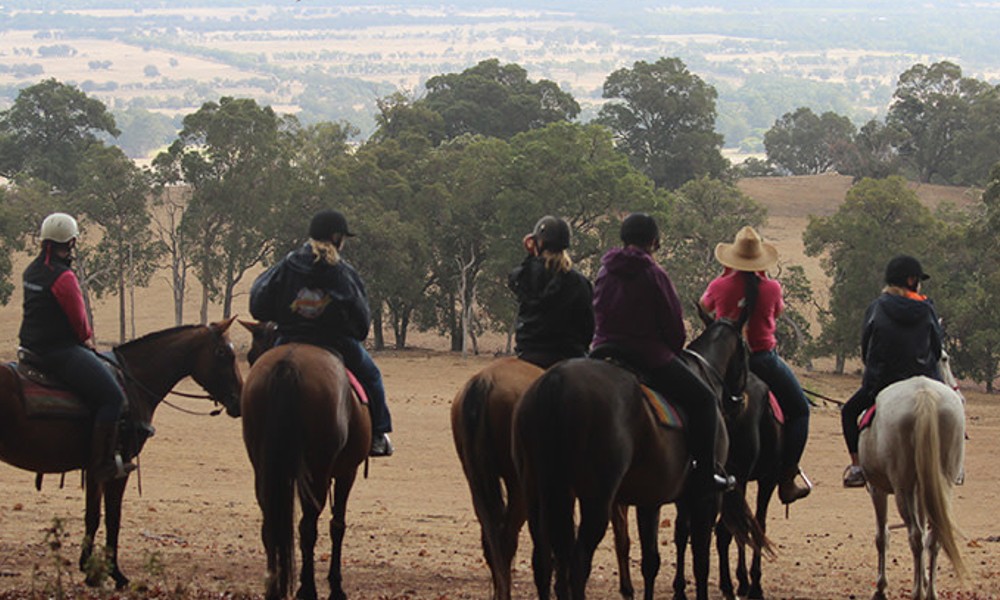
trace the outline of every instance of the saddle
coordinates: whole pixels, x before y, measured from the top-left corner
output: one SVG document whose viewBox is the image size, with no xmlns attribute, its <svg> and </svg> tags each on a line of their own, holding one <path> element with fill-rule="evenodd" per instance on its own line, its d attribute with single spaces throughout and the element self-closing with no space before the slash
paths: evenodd
<svg viewBox="0 0 1000 600">
<path fill-rule="evenodd" d="M 594 348 L 589 354 L 589 358 L 606 361 L 628 371 L 637 377 L 645 399 L 656 418 L 658 424 L 667 428 L 680 429 L 684 427 L 685 416 L 682 410 L 665 395 L 649 386 L 648 378 L 636 364 L 637 362 L 632 353 L 614 344 L 604 344 Z"/>
<path fill-rule="evenodd" d="M 66 384 L 46 371 L 43 359 L 28 349 L 20 347 L 17 352 L 18 362 L 6 364 L 18 377 L 24 403 L 25 415 L 30 418 L 89 419 L 93 418 L 93 409 Z M 118 371 L 109 362 L 104 366 L 114 373 L 121 383 Z M 107 359 L 117 365 L 119 361 L 112 355 L 104 355 Z M 127 408 L 127 404 L 123 409 L 123 415 Z"/>
</svg>

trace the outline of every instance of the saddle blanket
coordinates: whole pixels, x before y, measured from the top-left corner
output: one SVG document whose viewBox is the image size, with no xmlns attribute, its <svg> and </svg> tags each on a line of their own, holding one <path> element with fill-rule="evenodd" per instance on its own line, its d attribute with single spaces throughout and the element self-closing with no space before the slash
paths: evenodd
<svg viewBox="0 0 1000 600">
<path fill-rule="evenodd" d="M 872 405 L 871 407 L 865 410 L 862 414 L 860 418 L 859 425 L 859 431 L 863 430 L 868 427 L 871 423 L 874 417 L 875 413 L 875 405 Z"/>
<path fill-rule="evenodd" d="M 775 419 L 779 424 L 784 425 L 785 421 L 784 415 L 780 405 L 777 400 L 774 394 L 769 389 L 768 396 L 769 404 L 773 415 Z"/>
<path fill-rule="evenodd" d="M 93 415 L 92 409 L 80 398 L 70 390 L 64 387 L 43 385 L 23 375 L 17 367 L 16 363 L 9 363 L 5 366 L 11 369 L 18 378 L 20 383 L 26 417 L 34 418 L 90 419 Z"/>
<path fill-rule="evenodd" d="M 680 411 L 661 394 L 647 386 L 642 385 L 641 388 L 648 403 L 660 425 L 669 428 L 683 428 L 683 419 Z"/>
<path fill-rule="evenodd" d="M 345 368 L 347 373 L 350 385 L 355 395 L 363 405 L 367 405 L 369 402 L 367 395 L 361 383 L 351 371 Z"/>
</svg>

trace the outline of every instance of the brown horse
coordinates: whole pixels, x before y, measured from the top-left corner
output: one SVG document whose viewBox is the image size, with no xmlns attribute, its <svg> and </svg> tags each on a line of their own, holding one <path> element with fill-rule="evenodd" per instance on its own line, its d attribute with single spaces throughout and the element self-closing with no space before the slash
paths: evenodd
<svg viewBox="0 0 1000 600">
<path fill-rule="evenodd" d="M 190 376 L 214 399 L 222 402 L 231 416 L 239 416 L 239 398 L 242 384 L 232 345 L 227 335 L 232 319 L 207 326 L 184 326 L 153 333 L 115 348 L 128 393 L 130 421 L 150 432 L 153 414 L 160 402 L 181 379 Z M 61 473 L 86 467 L 90 456 L 92 424 L 90 418 L 34 418 L 27 415 L 20 377 L 12 368 L 0 369 L 0 459 L 16 467 L 38 473 Z M 100 520 L 100 507 L 102 495 L 105 503 L 106 549 L 112 579 L 119 590 L 129 582 L 118 566 L 117 551 L 123 496 L 128 477 L 100 484 L 88 473 L 86 480 L 86 502 L 85 533 L 79 564 L 84 570 L 93 552 L 95 536 Z M 148 435 L 123 435 L 124 458 L 132 458 L 140 452 Z M 90 585 L 100 585 L 100 575 L 90 574 L 86 582 Z"/>
<path fill-rule="evenodd" d="M 371 426 L 369 412 L 353 394 L 342 361 L 328 350 L 305 344 L 286 344 L 266 351 L 255 361 L 248 374 L 241 401 L 244 442 L 255 473 L 255 492 L 263 517 L 262 538 L 267 558 L 268 577 L 265 592 L 268 599 L 287 597 L 294 578 L 294 498 L 297 492 L 301 514 L 299 525 L 299 544 L 302 563 L 297 598 L 312 599 L 317 597 L 314 569 L 314 549 L 317 537 L 317 519 L 325 506 L 332 479 L 334 484 L 330 528 L 332 551 L 328 578 L 331 599 L 347 598 L 342 588 L 341 557 L 345 527 L 346 504 L 360 465 L 366 458 L 371 444 Z"/>
<path fill-rule="evenodd" d="M 701 497 L 685 485 L 690 460 L 683 430 L 660 426 L 635 375 L 611 363 L 590 359 L 572 359 L 552 367 L 529 388 L 515 410 L 512 435 L 514 459 L 528 506 L 528 520 L 534 547 L 532 562 L 536 588 L 540 599 L 549 599 L 553 564 L 556 573 L 555 590 L 557 598 L 584 599 L 594 551 L 605 534 L 610 517 L 621 518 L 622 511 L 614 510 L 614 503 L 636 506 L 641 549 L 645 599 L 651 600 L 660 562 L 657 540 L 661 504 L 676 502 L 688 512 L 692 542 L 698 599 L 707 599 L 708 556 L 712 529 L 719 511 L 719 497 Z M 742 381 L 746 373 L 746 356 L 739 324 L 721 320 L 706 329 L 699 338 L 706 340 L 706 351 L 701 357 L 721 378 L 712 385 Z M 722 507 L 734 510 L 724 516 L 741 538 L 760 545 L 766 543 L 753 521 L 745 502 L 728 502 Z M 720 418 L 716 455 L 725 456 L 729 444 Z M 580 526 L 574 526 L 574 505 L 579 502 Z"/>
</svg>

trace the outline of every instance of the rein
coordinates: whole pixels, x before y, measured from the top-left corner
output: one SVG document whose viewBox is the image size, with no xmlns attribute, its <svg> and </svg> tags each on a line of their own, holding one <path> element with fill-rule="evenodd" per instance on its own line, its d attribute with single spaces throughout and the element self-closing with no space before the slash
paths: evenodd
<svg viewBox="0 0 1000 600">
<path fill-rule="evenodd" d="M 117 350 L 114 351 L 118 361 L 113 361 L 95 350 L 94 354 L 101 360 L 109 364 L 117 370 L 122 376 L 126 380 L 132 384 L 140 391 L 154 398 L 158 395 L 136 378 L 130 373 Z M 180 412 L 198 416 L 216 416 L 222 412 L 222 408 L 217 408 L 207 412 L 193 411 L 174 404 L 162 397 L 160 402 Z M 193 394 L 171 390 L 166 393 L 188 398 L 201 399 L 208 399 L 218 403 L 211 395 L 203 394 Z"/>
</svg>

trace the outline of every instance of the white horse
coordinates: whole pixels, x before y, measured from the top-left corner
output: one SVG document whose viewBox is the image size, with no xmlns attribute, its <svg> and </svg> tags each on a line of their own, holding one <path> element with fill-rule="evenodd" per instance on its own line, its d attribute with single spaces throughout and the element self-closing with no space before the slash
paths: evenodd
<svg viewBox="0 0 1000 600">
<path fill-rule="evenodd" d="M 914 580 L 912 598 L 916 600 L 932 600 L 936 598 L 935 587 L 937 553 L 942 547 L 961 580 L 967 572 L 956 539 L 960 535 L 951 507 L 951 487 L 963 477 L 965 427 L 964 402 L 950 369 L 947 356 L 943 355 L 939 366 L 946 384 L 919 375 L 888 386 L 877 395 L 875 415 L 870 426 L 861 432 L 859 456 L 876 514 L 876 545 L 878 552 L 878 581 L 873 600 L 884 600 L 887 583 L 885 572 L 885 554 L 888 541 L 887 496 L 895 493 L 897 507 L 907 529 L 914 563 Z"/>
</svg>

